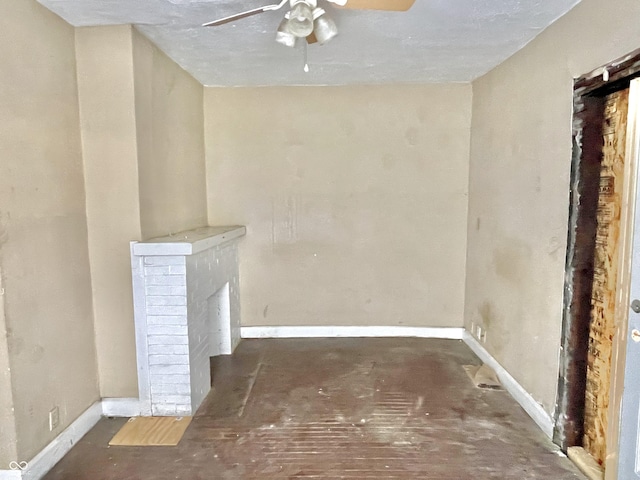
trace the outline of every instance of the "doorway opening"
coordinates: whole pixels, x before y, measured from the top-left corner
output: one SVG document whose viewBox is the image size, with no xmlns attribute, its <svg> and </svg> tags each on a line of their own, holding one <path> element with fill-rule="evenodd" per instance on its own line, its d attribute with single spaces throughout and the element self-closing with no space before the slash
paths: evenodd
<svg viewBox="0 0 640 480">
<path fill-rule="evenodd" d="M 628 125 L 633 123 L 629 113 L 629 91 L 632 80 L 640 75 L 640 49 L 625 58 L 612 63 L 578 79 L 574 87 L 573 152 L 571 176 L 570 207 L 561 356 L 554 440 L 564 451 L 571 447 L 582 447 L 594 463 L 604 470 L 615 469 L 611 453 L 616 451 L 622 376 L 624 371 L 624 335 L 618 332 L 626 332 L 628 293 L 630 243 L 629 239 L 631 178 L 637 162 L 630 155 L 628 144 Z"/>
</svg>

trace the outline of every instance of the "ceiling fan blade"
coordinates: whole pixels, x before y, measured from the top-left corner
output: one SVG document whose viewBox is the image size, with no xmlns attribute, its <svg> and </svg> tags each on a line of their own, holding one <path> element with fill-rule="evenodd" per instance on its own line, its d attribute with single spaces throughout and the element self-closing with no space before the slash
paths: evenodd
<svg viewBox="0 0 640 480">
<path fill-rule="evenodd" d="M 308 36 L 307 35 L 306 40 L 309 45 L 313 44 L 318 43 L 318 40 L 315 34 L 315 32 L 313 32 Z"/>
<path fill-rule="evenodd" d="M 289 0 L 283 0 L 278 4 L 269 5 L 253 9 L 216 20 L 209 22 L 203 24 L 204 27 L 217 26 L 232 22 L 241 19 L 268 11 L 277 10 L 283 7 Z"/>
<path fill-rule="evenodd" d="M 376 10 L 395 11 L 406 11 L 410 9 L 416 1 L 414 0 L 348 0 L 345 6 L 339 8 L 352 9 Z"/>
</svg>

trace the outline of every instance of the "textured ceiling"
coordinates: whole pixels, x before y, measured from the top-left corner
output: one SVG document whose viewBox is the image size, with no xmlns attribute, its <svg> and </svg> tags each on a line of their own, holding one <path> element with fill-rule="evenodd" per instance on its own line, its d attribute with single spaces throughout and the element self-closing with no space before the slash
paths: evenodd
<svg viewBox="0 0 640 480">
<path fill-rule="evenodd" d="M 109 25 L 131 23 L 205 86 L 325 85 L 405 83 L 468 82 L 487 72 L 521 48 L 554 21 L 575 6 L 581 0 L 418 0 L 409 12 L 389 12 L 342 10 L 327 6 L 339 27 L 340 35 L 324 46 L 312 45 L 308 50 L 310 73 L 303 73 L 303 50 L 283 47 L 274 41 L 275 32 L 286 9 L 269 12 L 218 27 L 204 28 L 199 26 L 204 22 L 275 2 L 262 0 L 38 0 L 74 26 Z"/>
</svg>

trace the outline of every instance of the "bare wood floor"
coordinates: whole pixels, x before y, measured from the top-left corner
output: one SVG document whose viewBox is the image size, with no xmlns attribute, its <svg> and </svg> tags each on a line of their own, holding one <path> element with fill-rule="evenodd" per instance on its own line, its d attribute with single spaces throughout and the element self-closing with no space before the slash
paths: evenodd
<svg viewBox="0 0 640 480">
<path fill-rule="evenodd" d="M 564 458 L 506 392 L 475 389 L 461 365 L 479 362 L 461 341 L 402 339 L 310 339 L 306 340 L 244 340 L 232 358 L 220 357 L 212 362 L 215 389 L 201 407 L 178 447 L 108 447 L 108 441 L 124 423 L 123 419 L 103 419 L 44 479 L 51 480 L 275 479 L 502 479 L 583 479 L 570 461 Z"/>
</svg>

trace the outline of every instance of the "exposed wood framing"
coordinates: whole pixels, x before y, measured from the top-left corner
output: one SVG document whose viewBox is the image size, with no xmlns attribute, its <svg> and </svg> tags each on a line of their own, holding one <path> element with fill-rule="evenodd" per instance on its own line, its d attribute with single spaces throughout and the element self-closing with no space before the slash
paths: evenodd
<svg viewBox="0 0 640 480">
<path fill-rule="evenodd" d="M 561 360 L 554 440 L 564 451 L 571 446 L 582 446 L 585 400 L 587 363 L 589 339 L 590 311 L 594 267 L 593 256 L 597 226 L 596 216 L 600 177 L 600 164 L 602 148 L 602 117 L 605 103 L 602 98 L 576 95 L 574 102 L 574 148 L 572 164 L 570 199 L 570 218 L 566 267 Z"/>
<path fill-rule="evenodd" d="M 606 459 L 607 445 L 607 429 L 610 392 L 612 350 L 615 333 L 615 324 L 616 294 L 618 282 L 618 248 L 620 237 L 620 216 L 622 203 L 629 90 L 625 89 L 611 94 L 606 97 L 603 127 L 603 149 L 601 166 L 600 189 L 598 205 L 593 288 L 586 388 L 584 448 L 601 466 Z"/>
<path fill-rule="evenodd" d="M 639 112 L 640 100 L 640 79 L 636 79 L 631 82 L 628 105 L 629 106 L 625 153 L 625 166 L 621 214 L 620 219 L 620 231 L 617 292 L 615 308 L 615 330 L 612 348 L 611 375 L 610 396 L 608 418 L 607 445 L 607 457 L 605 463 L 605 480 L 618 480 L 618 454 L 619 450 L 620 420 L 626 362 L 626 341 L 628 328 L 629 316 L 632 253 L 636 198 L 637 190 L 638 165 L 640 138 Z"/>
<path fill-rule="evenodd" d="M 565 451 L 570 447 L 582 445 L 584 416 L 591 299 L 594 266 L 593 256 L 597 226 L 596 218 L 602 148 L 602 121 L 604 109 L 604 95 L 628 87 L 631 80 L 640 76 L 640 49 L 575 80 L 574 91 L 573 146 L 570 195 L 570 211 L 566 265 L 564 304 L 559 382 L 555 419 L 554 441 Z"/>
</svg>

